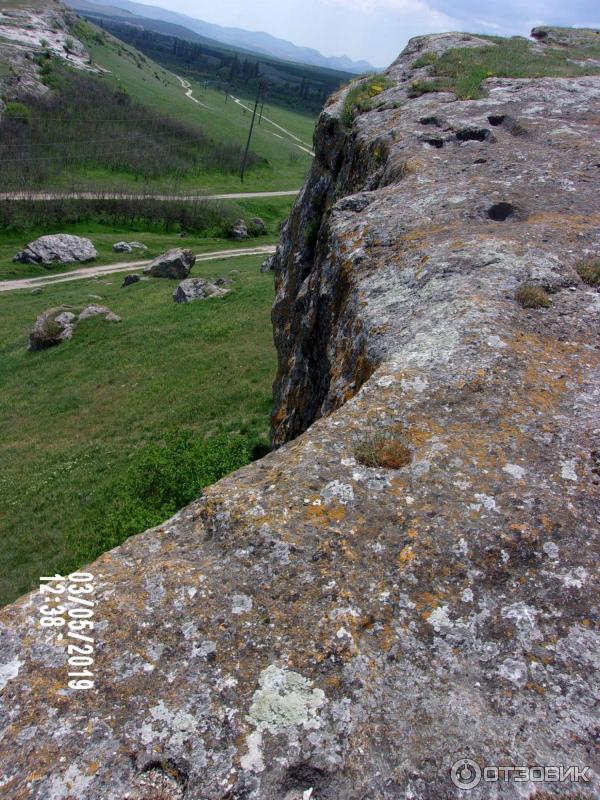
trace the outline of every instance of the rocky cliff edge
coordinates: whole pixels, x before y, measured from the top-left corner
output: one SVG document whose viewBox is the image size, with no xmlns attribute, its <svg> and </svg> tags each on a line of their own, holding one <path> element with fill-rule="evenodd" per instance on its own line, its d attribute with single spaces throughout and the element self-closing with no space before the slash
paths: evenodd
<svg viewBox="0 0 600 800">
<path fill-rule="evenodd" d="M 598 598 L 595 584 L 598 556 L 600 458 L 598 292 L 580 279 L 577 267 L 600 253 L 600 77 L 487 80 L 485 98 L 461 102 L 450 91 L 415 95 L 416 59 L 454 47 L 493 45 L 473 37 L 442 35 L 414 40 L 388 71 L 370 109 L 348 115 L 347 88 L 331 100 L 317 123 L 315 164 L 288 223 L 276 259 L 277 298 L 273 314 L 279 358 L 273 426 L 276 452 L 208 489 L 200 500 L 160 527 L 128 541 L 96 562 L 96 689 L 68 691 L 65 647 L 52 632 L 39 632 L 39 595 L 28 596 L 1 613 L 1 787 L 10 800 L 140 800 L 157 797 L 192 800 L 423 800 L 597 796 Z M 451 766 L 462 758 L 474 761 L 458 776 L 485 766 L 573 766 L 581 782 L 507 779 L 463 791 L 451 780 Z M 526 308 L 532 288 L 545 301 Z"/>
</svg>

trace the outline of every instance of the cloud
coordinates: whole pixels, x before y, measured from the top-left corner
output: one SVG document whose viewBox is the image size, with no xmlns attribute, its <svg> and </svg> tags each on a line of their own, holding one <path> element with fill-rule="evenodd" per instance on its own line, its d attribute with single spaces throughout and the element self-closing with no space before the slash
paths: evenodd
<svg viewBox="0 0 600 800">
<path fill-rule="evenodd" d="M 458 20 L 432 7 L 424 0 L 322 0 L 322 4 L 370 14 L 380 12 L 387 13 L 394 12 L 411 17 L 411 21 L 418 19 L 421 24 L 429 25 L 431 30 L 453 30 L 460 26 Z"/>
</svg>

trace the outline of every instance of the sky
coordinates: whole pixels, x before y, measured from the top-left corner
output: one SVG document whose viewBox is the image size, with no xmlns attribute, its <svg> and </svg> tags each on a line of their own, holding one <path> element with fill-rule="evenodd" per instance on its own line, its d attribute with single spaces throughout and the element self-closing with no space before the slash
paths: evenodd
<svg viewBox="0 0 600 800">
<path fill-rule="evenodd" d="M 527 35 L 532 27 L 541 24 L 600 28 L 600 0 L 484 0 L 216 0 L 140 0 L 221 25 L 264 31 L 298 44 L 315 48 L 328 56 L 346 55 L 355 60 L 365 59 L 377 67 L 387 66 L 396 58 L 410 37 L 427 33 L 457 30 L 503 35 Z"/>
</svg>

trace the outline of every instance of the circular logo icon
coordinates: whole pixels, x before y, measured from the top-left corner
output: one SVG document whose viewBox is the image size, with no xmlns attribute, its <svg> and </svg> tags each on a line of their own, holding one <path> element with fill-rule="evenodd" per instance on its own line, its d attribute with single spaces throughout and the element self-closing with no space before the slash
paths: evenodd
<svg viewBox="0 0 600 800">
<path fill-rule="evenodd" d="M 454 785 L 460 789 L 467 790 L 473 789 L 480 783 L 482 775 L 482 771 L 480 767 L 473 759 L 463 758 L 454 763 L 451 768 L 451 778 Z"/>
</svg>

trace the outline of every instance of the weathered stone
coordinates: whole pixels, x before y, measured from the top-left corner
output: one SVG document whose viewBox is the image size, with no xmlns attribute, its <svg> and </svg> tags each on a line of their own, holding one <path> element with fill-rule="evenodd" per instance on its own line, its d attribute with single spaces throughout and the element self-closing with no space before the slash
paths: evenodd
<svg viewBox="0 0 600 800">
<path fill-rule="evenodd" d="M 49 309 L 41 313 L 37 318 L 34 326 L 29 336 L 29 351 L 37 351 L 49 348 L 69 339 L 73 337 L 73 323 L 76 318 L 74 314 L 67 308 L 61 306 L 56 308 Z"/>
<path fill-rule="evenodd" d="M 14 256 L 13 261 L 30 264 L 41 264 L 45 266 L 51 266 L 55 264 L 84 263 L 94 260 L 97 256 L 97 252 L 92 243 L 89 239 L 68 234 L 45 235 L 30 243 L 21 251 Z"/>
<path fill-rule="evenodd" d="M 597 119 L 600 115 L 600 77 L 487 81 L 488 97 L 459 102 L 448 92 L 408 99 L 415 58 L 453 46 L 492 46 L 485 40 L 454 34 L 415 39 L 386 73 L 393 84 L 379 99 L 387 107 L 358 115 L 350 131 L 342 119 L 347 87 L 330 100 L 316 127 L 314 165 L 277 250 L 274 322 L 279 361 L 273 422 L 276 451 L 204 491 L 202 498 L 166 522 L 101 557 L 90 569 L 96 577 L 94 691 L 68 692 L 66 641 L 32 626 L 44 598 L 34 592 L 0 613 L 0 754 L 4 792 L 16 800 L 117 800 L 144 797 L 143 781 L 164 778 L 169 794 L 194 800 L 486 800 L 526 800 L 552 796 L 596 798 L 600 787 L 595 750 L 598 687 L 598 493 L 600 489 L 598 294 L 580 281 L 574 266 L 600 253 Z M 464 792 L 451 783 L 451 766 L 467 757 L 482 765 L 573 765 L 591 779 L 576 784 L 502 781 Z M 356 455 L 379 434 L 399 441 L 412 456 L 395 469 L 364 465 Z M 525 122 L 532 135 L 520 138 L 497 125 L 493 140 L 462 142 L 453 134 L 503 112 Z M 524 282 L 552 291 L 551 308 L 523 310 L 513 297 Z M 451 129 L 443 153 L 423 143 L 420 118 L 446 119 Z M 519 210 L 506 216 L 489 210 L 504 202 Z M 371 203 L 347 203 L 348 197 L 367 194 Z"/>
<path fill-rule="evenodd" d="M 138 282 L 141 280 L 141 276 L 136 274 L 128 274 L 124 279 L 122 284 L 122 288 L 129 286 Z"/>
<path fill-rule="evenodd" d="M 199 300 L 204 300 L 213 297 L 222 297 L 230 291 L 203 278 L 195 278 L 182 281 L 173 294 L 173 298 L 176 303 L 187 303 Z"/>
<path fill-rule="evenodd" d="M 221 276 L 214 280 L 214 285 L 222 287 L 223 286 L 229 286 L 233 285 L 234 281 L 231 277 L 227 277 Z"/>
<path fill-rule="evenodd" d="M 103 317 L 106 321 L 113 322 L 121 322 L 121 318 L 113 312 L 108 307 L 92 304 L 83 309 L 79 315 L 78 319 L 80 322 L 99 316 Z"/>
<path fill-rule="evenodd" d="M 243 219 L 238 219 L 232 227 L 231 235 L 233 239 L 238 240 L 244 240 L 249 238 L 249 233 L 247 225 Z"/>
<path fill-rule="evenodd" d="M 271 271 L 275 270 L 275 261 L 276 263 L 275 255 L 269 255 L 262 265 L 260 270 L 262 274 Z"/>
<path fill-rule="evenodd" d="M 148 274 L 154 277 L 161 278 L 178 279 L 187 278 L 197 258 L 190 249 L 175 248 L 170 250 L 158 257 L 144 270 L 144 274 Z"/>
<path fill-rule="evenodd" d="M 132 252 L 135 250 L 139 250 L 143 251 L 147 250 L 147 246 L 142 243 L 134 241 L 130 242 L 121 241 L 113 245 L 113 251 L 118 253 L 127 252 Z"/>
</svg>

